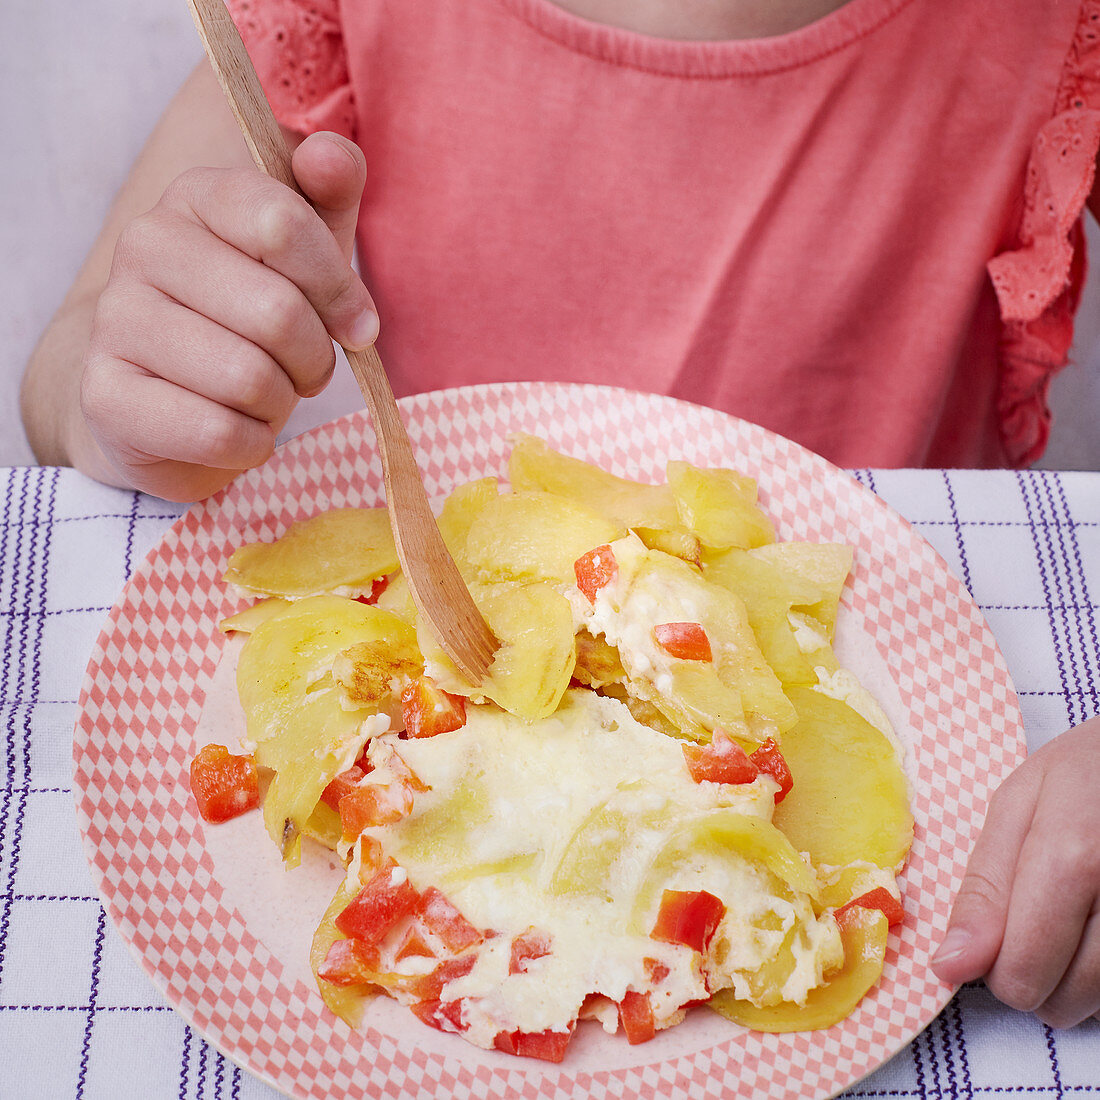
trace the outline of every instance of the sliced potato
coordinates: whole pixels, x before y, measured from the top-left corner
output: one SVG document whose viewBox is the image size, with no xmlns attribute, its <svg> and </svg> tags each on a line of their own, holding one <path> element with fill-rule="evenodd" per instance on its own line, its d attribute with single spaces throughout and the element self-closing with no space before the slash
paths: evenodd
<svg viewBox="0 0 1100 1100">
<path fill-rule="evenodd" d="M 577 502 L 543 491 L 526 491 L 497 496 L 485 501 L 471 522 L 466 537 L 465 555 L 483 580 L 541 580 L 559 584 L 575 583 L 574 561 L 595 547 L 613 541 L 625 533 L 623 527 Z"/>
<path fill-rule="evenodd" d="M 903 863 L 913 839 L 913 821 L 908 802 L 908 784 L 895 747 L 887 737 L 844 703 L 805 686 L 788 689 L 798 714 L 798 722 L 783 734 L 781 749 L 793 776 L 794 788 L 776 808 L 774 820 L 799 851 L 808 852 L 814 863 L 839 866 L 862 860 L 895 871 Z"/>
<path fill-rule="evenodd" d="M 276 597 L 263 599 L 239 612 L 219 622 L 219 629 L 225 633 L 230 633 L 234 632 L 246 634 L 252 633 L 256 627 L 269 618 L 289 606 L 290 601 Z"/>
<path fill-rule="evenodd" d="M 348 708 L 346 695 L 333 678 L 331 669 L 336 656 L 360 642 L 381 643 L 398 649 L 415 643 L 411 626 L 375 607 L 337 596 L 316 596 L 297 601 L 255 628 L 241 651 L 237 671 L 238 692 L 246 717 L 247 735 L 256 745 L 256 763 L 275 772 L 264 802 L 264 821 L 270 835 L 292 866 L 299 860 L 300 837 L 327 783 L 356 756 L 365 739 L 362 724 L 377 708 L 367 706 Z"/>
<path fill-rule="evenodd" d="M 804 1004 L 782 1002 L 764 1007 L 734 997 L 731 990 L 722 990 L 708 1001 L 708 1006 L 728 1019 L 745 1027 L 764 1032 L 788 1032 L 828 1028 L 846 1018 L 878 980 L 884 965 L 888 931 L 886 917 L 878 910 L 861 910 L 840 928 L 844 950 L 844 965 L 822 985 L 810 991 Z"/>
<path fill-rule="evenodd" d="M 509 477 L 514 490 L 542 490 L 570 499 L 615 522 L 622 527 L 641 527 L 668 530 L 682 528 L 676 503 L 668 486 L 646 484 L 615 476 L 589 463 L 556 452 L 540 439 L 526 435 L 517 435 L 509 461 Z"/>
<path fill-rule="evenodd" d="M 476 577 L 476 569 L 467 558 L 466 546 L 468 533 L 481 511 L 499 495 L 497 478 L 487 477 L 457 486 L 446 499 L 438 519 L 438 525 L 445 544 L 450 551 L 464 578 L 470 581 Z"/>
<path fill-rule="evenodd" d="M 418 627 L 419 643 L 432 673 L 444 689 L 454 694 L 491 700 L 506 711 L 531 721 L 552 715 L 568 685 L 577 660 L 571 609 L 567 599 L 548 585 L 538 582 L 528 584 L 513 584 L 472 586 L 471 595 L 501 644 L 483 682 L 475 687 L 463 679 L 424 623 Z"/>
<path fill-rule="evenodd" d="M 757 504 L 757 487 L 755 481 L 727 469 L 702 469 L 681 461 L 672 461 L 667 464 L 667 477 L 683 524 L 696 535 L 705 546 L 716 549 L 758 547 L 775 541 L 773 524 Z"/>
<path fill-rule="evenodd" d="M 292 525 L 286 533 L 274 542 L 247 544 L 237 549 L 230 558 L 224 579 L 237 587 L 260 594 L 297 598 L 345 589 L 369 590 L 372 580 L 394 571 L 399 566 L 386 508 L 366 509 L 347 508 L 328 511 Z"/>
<path fill-rule="evenodd" d="M 800 581 L 811 586 L 792 606 L 811 615 L 826 625 L 831 639 L 835 624 L 840 599 L 853 563 L 853 551 L 850 546 L 836 543 L 818 543 L 793 541 L 776 543 L 749 551 L 753 557 L 770 563 L 783 571 L 789 582 Z"/>
<path fill-rule="evenodd" d="M 325 911 L 311 942 L 310 953 L 310 963 L 321 997 L 328 1008 L 355 1030 L 359 1027 L 365 1007 L 379 991 L 373 986 L 338 986 L 319 977 L 318 972 L 332 944 L 346 937 L 335 927 L 335 920 L 353 898 L 343 880 L 333 899 Z"/>
</svg>

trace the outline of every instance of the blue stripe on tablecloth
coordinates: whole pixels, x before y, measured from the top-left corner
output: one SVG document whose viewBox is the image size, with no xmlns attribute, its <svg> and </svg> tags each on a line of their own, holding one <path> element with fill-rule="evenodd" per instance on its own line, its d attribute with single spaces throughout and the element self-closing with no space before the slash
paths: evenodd
<svg viewBox="0 0 1100 1100">
<path fill-rule="evenodd" d="M 965 544 L 953 487 L 949 471 L 944 470 L 941 475 L 945 486 L 951 518 L 951 523 L 954 530 L 956 547 L 958 552 L 963 582 L 968 592 L 974 593 L 971 579 Z"/>
</svg>

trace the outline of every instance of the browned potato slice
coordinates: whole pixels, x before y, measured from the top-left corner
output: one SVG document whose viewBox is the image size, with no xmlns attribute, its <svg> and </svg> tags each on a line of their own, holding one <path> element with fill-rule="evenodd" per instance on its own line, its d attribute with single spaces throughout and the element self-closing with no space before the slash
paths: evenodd
<svg viewBox="0 0 1100 1100">
<path fill-rule="evenodd" d="M 709 1007 L 734 1022 L 757 1031 L 784 1032 L 824 1029 L 846 1018 L 878 980 L 884 964 L 888 930 L 885 916 L 880 911 L 860 909 L 841 929 L 845 964 L 822 985 L 810 991 L 803 1006 L 784 1001 L 764 1008 L 736 998 L 729 989 L 716 993 L 708 1003 Z"/>
<path fill-rule="evenodd" d="M 757 504 L 757 489 L 755 481 L 726 469 L 701 469 L 684 462 L 672 461 L 667 464 L 667 478 L 676 502 L 681 520 L 707 547 L 718 549 L 733 547 L 750 548 L 774 542 L 775 534 L 771 522 Z"/>
<path fill-rule="evenodd" d="M 424 666 L 422 657 L 410 630 L 410 636 L 395 640 L 397 644 L 391 644 L 389 639 L 360 642 L 339 654 L 333 662 L 332 671 L 334 679 L 346 692 L 349 700 L 358 705 L 379 708 L 403 687 L 404 683 L 422 674 Z"/>
<path fill-rule="evenodd" d="M 609 644 L 601 637 L 594 636 L 585 629 L 581 629 L 576 636 L 576 663 L 573 674 L 578 683 L 588 687 L 601 688 L 620 681 L 626 676 L 617 649 Z"/>
<path fill-rule="evenodd" d="M 394 571 L 399 566 L 386 509 L 347 509 L 330 510 L 293 525 L 276 542 L 248 544 L 237 549 L 230 558 L 224 579 L 237 587 L 260 594 L 297 598 L 340 590 L 369 591 L 373 579 Z"/>
<path fill-rule="evenodd" d="M 623 527 L 583 505 L 555 494 L 539 491 L 525 491 L 493 497 L 484 502 L 468 528 L 465 549 L 466 558 L 483 580 L 542 580 L 559 584 L 575 583 L 574 562 L 593 548 L 610 542 L 625 533 Z"/>
<path fill-rule="evenodd" d="M 505 710 L 527 720 L 545 718 L 554 712 L 570 680 L 576 661 L 572 614 L 568 600 L 548 585 L 538 582 L 526 584 L 483 585 L 471 587 L 471 595 L 501 644 L 482 684 L 474 688 L 464 680 L 423 623 L 418 628 L 419 641 L 430 670 L 444 689 L 455 694 L 489 699 Z"/>
<path fill-rule="evenodd" d="M 380 609 L 337 596 L 318 596 L 297 601 L 256 628 L 241 651 L 237 671 L 238 692 L 246 717 L 248 738 L 256 744 L 256 763 L 275 772 L 263 806 L 266 829 L 291 865 L 298 863 L 301 831 L 305 828 L 327 783 L 356 756 L 364 741 L 363 721 L 377 709 L 369 706 L 348 708 L 346 694 L 330 672 L 337 655 L 359 643 L 377 643 L 399 650 L 415 644 L 415 634 L 408 624 Z"/>
<path fill-rule="evenodd" d="M 908 802 L 908 784 L 895 748 L 885 735 L 844 703 L 807 687 L 792 687 L 788 693 L 798 713 L 798 722 L 783 734 L 781 749 L 793 775 L 794 787 L 776 809 L 774 821 L 799 851 L 808 852 L 814 864 L 841 866 L 857 861 L 866 861 L 894 871 L 902 865 L 913 840 L 913 821 Z"/>
<path fill-rule="evenodd" d="M 509 477 L 514 490 L 541 490 L 570 499 L 615 522 L 621 527 L 642 527 L 666 530 L 682 528 L 676 503 L 668 486 L 644 484 L 615 476 L 589 463 L 556 452 L 541 440 L 527 435 L 518 435 L 515 441 L 509 463 Z"/>
</svg>

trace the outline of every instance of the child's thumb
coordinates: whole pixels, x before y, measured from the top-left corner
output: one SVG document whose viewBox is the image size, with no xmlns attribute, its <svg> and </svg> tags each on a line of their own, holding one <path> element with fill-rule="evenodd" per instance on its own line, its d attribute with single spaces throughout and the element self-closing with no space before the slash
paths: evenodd
<svg viewBox="0 0 1100 1100">
<path fill-rule="evenodd" d="M 336 238 L 350 262 L 360 203 L 366 177 L 365 157 L 357 145 L 340 135 L 329 132 L 319 132 L 306 138 L 294 152 L 292 166 L 298 185 Z"/>
<path fill-rule="evenodd" d="M 930 963 L 933 970 L 941 979 L 952 984 L 959 984 L 986 975 L 995 963 L 1003 942 L 1017 864 L 1031 819 L 1031 800 L 1018 797 L 1020 784 L 1005 784 L 1018 788 L 1010 793 L 1004 787 L 994 795 L 981 833 L 971 855 L 964 878 L 953 905 L 946 933 Z"/>
</svg>

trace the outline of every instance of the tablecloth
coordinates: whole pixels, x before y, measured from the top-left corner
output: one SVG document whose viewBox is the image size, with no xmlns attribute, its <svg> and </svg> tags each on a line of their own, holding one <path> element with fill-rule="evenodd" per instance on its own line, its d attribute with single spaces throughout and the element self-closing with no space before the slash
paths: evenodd
<svg viewBox="0 0 1100 1100">
<path fill-rule="evenodd" d="M 102 623 L 133 569 L 184 509 L 134 493 L 111 490 L 64 469 L 0 469 L 0 630 L 2 637 L 0 785 L 0 1098 L 271 1098 L 275 1093 L 210 1047 L 168 1006 L 131 956 L 99 903 L 77 834 L 72 791 L 72 734 L 81 677 Z M 853 474 L 911 521 L 969 588 L 996 635 L 1019 692 L 1031 750 L 1100 710 L 1100 473 L 860 470 Z M 895 1058 L 844 1095 L 872 1098 L 991 1097 L 1100 1097 L 1100 1022 L 1058 1032 L 998 1004 L 979 982 L 966 985 L 938 1018 Z"/>
</svg>

